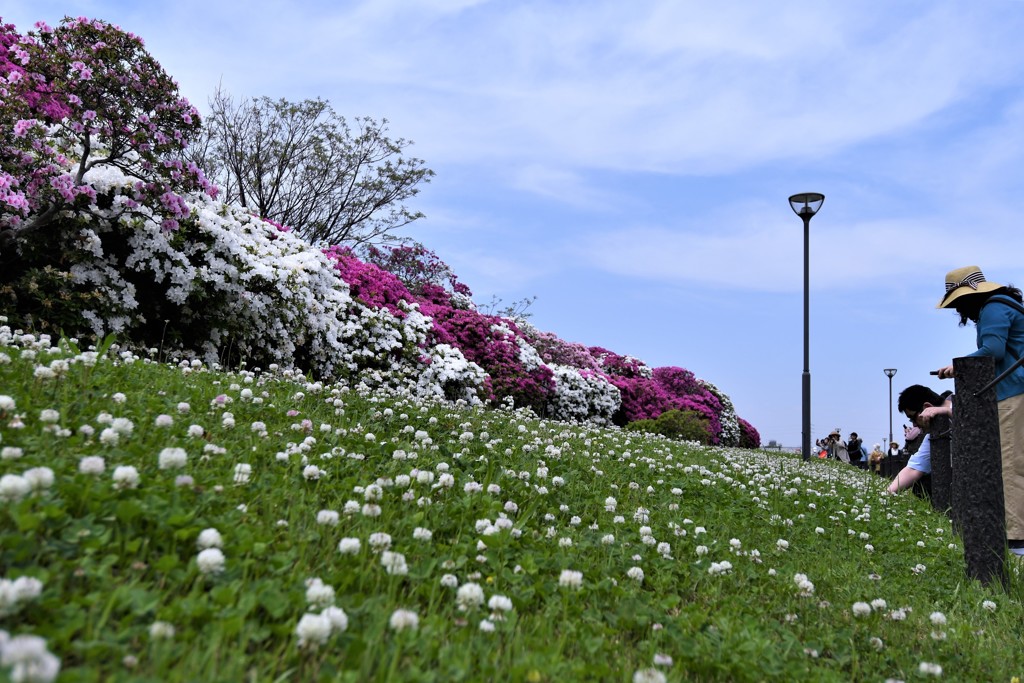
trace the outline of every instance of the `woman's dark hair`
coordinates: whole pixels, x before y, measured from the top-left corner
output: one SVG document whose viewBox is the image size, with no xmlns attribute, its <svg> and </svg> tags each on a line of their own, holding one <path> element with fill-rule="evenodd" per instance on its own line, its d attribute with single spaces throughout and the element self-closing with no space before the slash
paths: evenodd
<svg viewBox="0 0 1024 683">
<path fill-rule="evenodd" d="M 1007 285 L 991 292 L 970 294 L 959 298 L 954 307 L 960 319 L 959 326 L 965 326 L 969 321 L 977 323 L 982 308 L 991 296 L 1003 295 L 1014 299 L 1019 302 L 1024 303 L 1024 298 L 1020 289 Z"/>
</svg>

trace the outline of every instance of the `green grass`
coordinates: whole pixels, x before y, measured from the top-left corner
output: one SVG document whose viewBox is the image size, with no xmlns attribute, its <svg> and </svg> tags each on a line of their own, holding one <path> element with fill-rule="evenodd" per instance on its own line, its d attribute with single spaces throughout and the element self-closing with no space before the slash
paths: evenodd
<svg viewBox="0 0 1024 683">
<path fill-rule="evenodd" d="M 0 619 L 9 635 L 38 634 L 61 661 L 60 681 L 388 681 L 631 681 L 638 669 L 657 666 L 669 681 L 919 680 L 921 662 L 942 665 L 942 679 L 1009 681 L 1023 671 L 1021 579 L 1012 572 L 1009 589 L 982 586 L 965 577 L 962 547 L 946 520 L 913 495 L 886 496 L 882 479 L 848 466 L 759 451 L 699 447 L 645 435 L 538 420 L 527 413 L 472 409 L 325 387 L 277 372 L 222 373 L 159 363 L 110 350 L 91 368 L 76 351 L 1 333 L 0 391 L 17 405 L 0 413 L 0 477 L 46 466 L 54 472 L 53 486 L 0 504 L 0 578 L 37 577 L 44 589 Z M 330 587 L 349 624 L 317 647 L 300 647 L 295 627 L 308 611 L 306 580 L 314 576 Z M 441 585 L 447 574 L 512 601 L 513 609 L 494 620 L 487 605 L 459 609 L 455 588 Z M 223 536 L 224 572 L 204 575 L 197 564 L 197 538 L 208 527 Z M 407 574 L 389 574 L 368 540 L 377 531 L 391 535 L 391 551 L 405 555 Z M 182 469 L 159 469 L 159 453 L 171 447 L 185 449 L 188 461 Z M 138 468 L 138 488 L 115 488 L 112 472 L 125 464 Z M 394 631 L 388 622 L 399 607 L 416 612 L 419 628 Z M 35 369 L 63 358 L 71 363 L 57 378 L 37 378 Z M 100 440 L 115 417 L 131 421 L 116 444 Z M 103 474 L 82 474 L 78 464 L 86 455 L 105 458 Z M 364 515 L 368 486 L 380 484 L 379 516 Z M 558 585 L 562 570 L 583 572 L 580 589 Z M 856 617 L 852 605 L 879 599 L 887 605 Z M 358 554 L 339 553 L 342 538 L 360 539 Z M 317 523 L 322 509 L 339 512 L 337 526 Z M 174 627 L 170 639 L 150 633 L 158 620 Z M 235 483 L 236 464 L 252 466 L 248 482 Z M 325 473 L 308 481 L 302 471 L 313 464 Z M 708 570 L 727 560 L 733 569 L 718 575 Z M 482 530 L 503 516 L 508 518 L 494 534 Z M 43 410 L 59 411 L 56 423 L 43 422 Z M 814 591 L 796 585 L 796 574 L 805 574 Z M 643 569 L 642 584 L 627 575 L 632 566 Z M 174 424 L 156 427 L 158 415 L 171 415 Z M 429 541 L 413 537 L 417 527 L 431 531 Z M 935 611 L 945 616 L 944 626 L 931 623 Z"/>
</svg>

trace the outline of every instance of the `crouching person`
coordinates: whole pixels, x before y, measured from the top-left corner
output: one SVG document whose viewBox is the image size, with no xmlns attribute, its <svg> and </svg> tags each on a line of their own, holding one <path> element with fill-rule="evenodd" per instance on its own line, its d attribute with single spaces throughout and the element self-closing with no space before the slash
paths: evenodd
<svg viewBox="0 0 1024 683">
<path fill-rule="evenodd" d="M 914 425 L 920 427 L 922 431 L 927 431 L 931 419 L 937 415 L 950 415 L 952 411 L 952 392 L 938 394 L 929 388 L 922 385 L 910 385 L 899 395 L 898 410 L 906 415 Z M 931 471 L 931 450 L 930 435 L 926 433 L 917 451 L 911 455 L 906 466 L 897 474 L 887 489 L 891 493 L 895 493 L 911 487 Z"/>
</svg>

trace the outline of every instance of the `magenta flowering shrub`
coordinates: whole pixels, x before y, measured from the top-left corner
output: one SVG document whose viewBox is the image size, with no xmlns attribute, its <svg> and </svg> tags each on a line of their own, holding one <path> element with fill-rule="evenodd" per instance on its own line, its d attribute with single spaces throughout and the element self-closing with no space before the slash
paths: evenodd
<svg viewBox="0 0 1024 683">
<path fill-rule="evenodd" d="M 400 302 L 413 303 L 416 299 L 396 276 L 374 264 L 364 262 L 357 258 L 349 247 L 333 246 L 324 250 L 325 255 L 334 262 L 334 266 L 339 275 L 349 286 L 351 296 L 366 305 L 375 308 L 385 308 L 397 317 L 403 317 L 406 311 Z"/>
<path fill-rule="evenodd" d="M 490 377 L 487 384 L 490 394 L 487 398 L 496 404 L 509 396 L 520 406 L 532 407 L 538 414 L 544 414 L 544 406 L 554 390 L 553 373 L 549 367 L 539 364 L 531 368 L 524 364 L 517 339 L 519 335 L 513 322 L 494 316 L 487 316 L 474 311 L 457 309 L 431 302 L 422 302 L 419 310 L 433 320 L 433 343 L 450 345 L 460 349 L 468 360 L 482 367 Z"/>
<path fill-rule="evenodd" d="M 590 347 L 589 351 L 591 355 L 598 363 L 603 372 L 611 376 L 625 378 L 651 378 L 652 370 L 638 359 L 628 356 L 622 356 L 601 347 Z"/>
<path fill-rule="evenodd" d="M 375 265 L 399 279 L 410 291 L 419 296 L 424 296 L 428 286 L 439 287 L 449 292 L 458 294 L 471 299 L 472 294 L 468 287 L 460 282 L 448 265 L 441 260 L 435 253 L 417 242 L 383 249 L 373 246 L 367 247 L 365 255 L 367 263 Z"/>
<path fill-rule="evenodd" d="M 9 24 L 0 31 L 7 48 L 0 56 L 0 236 L 4 244 L 52 224 L 63 210 L 96 215 L 101 206 L 111 214 L 159 215 L 164 229 L 173 229 L 190 214 L 183 193 L 201 190 L 213 197 L 218 193 L 195 164 L 182 162 L 180 154 L 201 126 L 197 110 L 178 94 L 177 85 L 145 49 L 141 38 L 102 21 L 65 18 L 56 29 L 39 22 L 35 31 L 17 37 Z M 134 182 L 116 196 L 100 197 L 85 177 L 91 170 L 106 166 L 116 168 Z"/>
<path fill-rule="evenodd" d="M 562 365 L 584 370 L 599 371 L 601 366 L 591 353 L 589 348 L 582 344 L 563 341 L 552 333 L 539 331 L 527 324 L 519 324 L 520 328 L 523 332 L 526 339 L 536 350 L 544 363 Z"/>
<path fill-rule="evenodd" d="M 761 439 L 758 431 L 748 422 L 741 418 L 737 418 L 741 434 L 740 439 L 739 446 L 743 448 L 759 448 L 761 444 Z"/>
<path fill-rule="evenodd" d="M 487 399 L 497 404 L 510 397 L 516 405 L 530 407 L 542 415 L 554 389 L 554 375 L 551 369 L 539 362 L 524 362 L 522 343 L 524 335 L 512 321 L 495 316 L 487 316 L 463 305 L 470 292 L 435 254 L 420 245 L 380 249 L 371 246 L 367 251 L 374 262 L 363 262 L 349 249 L 336 246 L 325 250 L 342 279 L 349 283 L 351 296 L 371 307 L 383 307 L 400 316 L 403 305 L 417 304 L 420 312 L 432 319 L 432 330 L 426 345 L 446 345 L 460 350 L 467 360 L 481 367 L 488 375 L 484 384 Z M 385 265 L 398 271 L 384 270 Z"/>
</svg>

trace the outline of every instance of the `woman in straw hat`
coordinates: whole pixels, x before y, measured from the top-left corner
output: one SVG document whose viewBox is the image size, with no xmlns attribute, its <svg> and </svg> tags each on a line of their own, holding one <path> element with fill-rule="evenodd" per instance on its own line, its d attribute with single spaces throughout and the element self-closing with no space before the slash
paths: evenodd
<svg viewBox="0 0 1024 683">
<path fill-rule="evenodd" d="M 961 327 L 969 321 L 976 323 L 978 350 L 968 356 L 990 356 L 994 358 L 996 374 L 1000 374 L 1018 361 L 1024 353 L 1024 312 L 1021 305 L 1024 300 L 1019 289 L 987 281 L 978 266 L 968 266 L 948 272 L 945 281 L 945 294 L 936 308 L 952 308 L 959 314 Z M 1011 550 L 1018 555 L 1024 555 L 1024 366 L 1018 368 L 995 387 L 999 416 L 1007 539 Z M 953 366 L 949 365 L 937 371 L 940 378 L 953 378 Z"/>
</svg>

